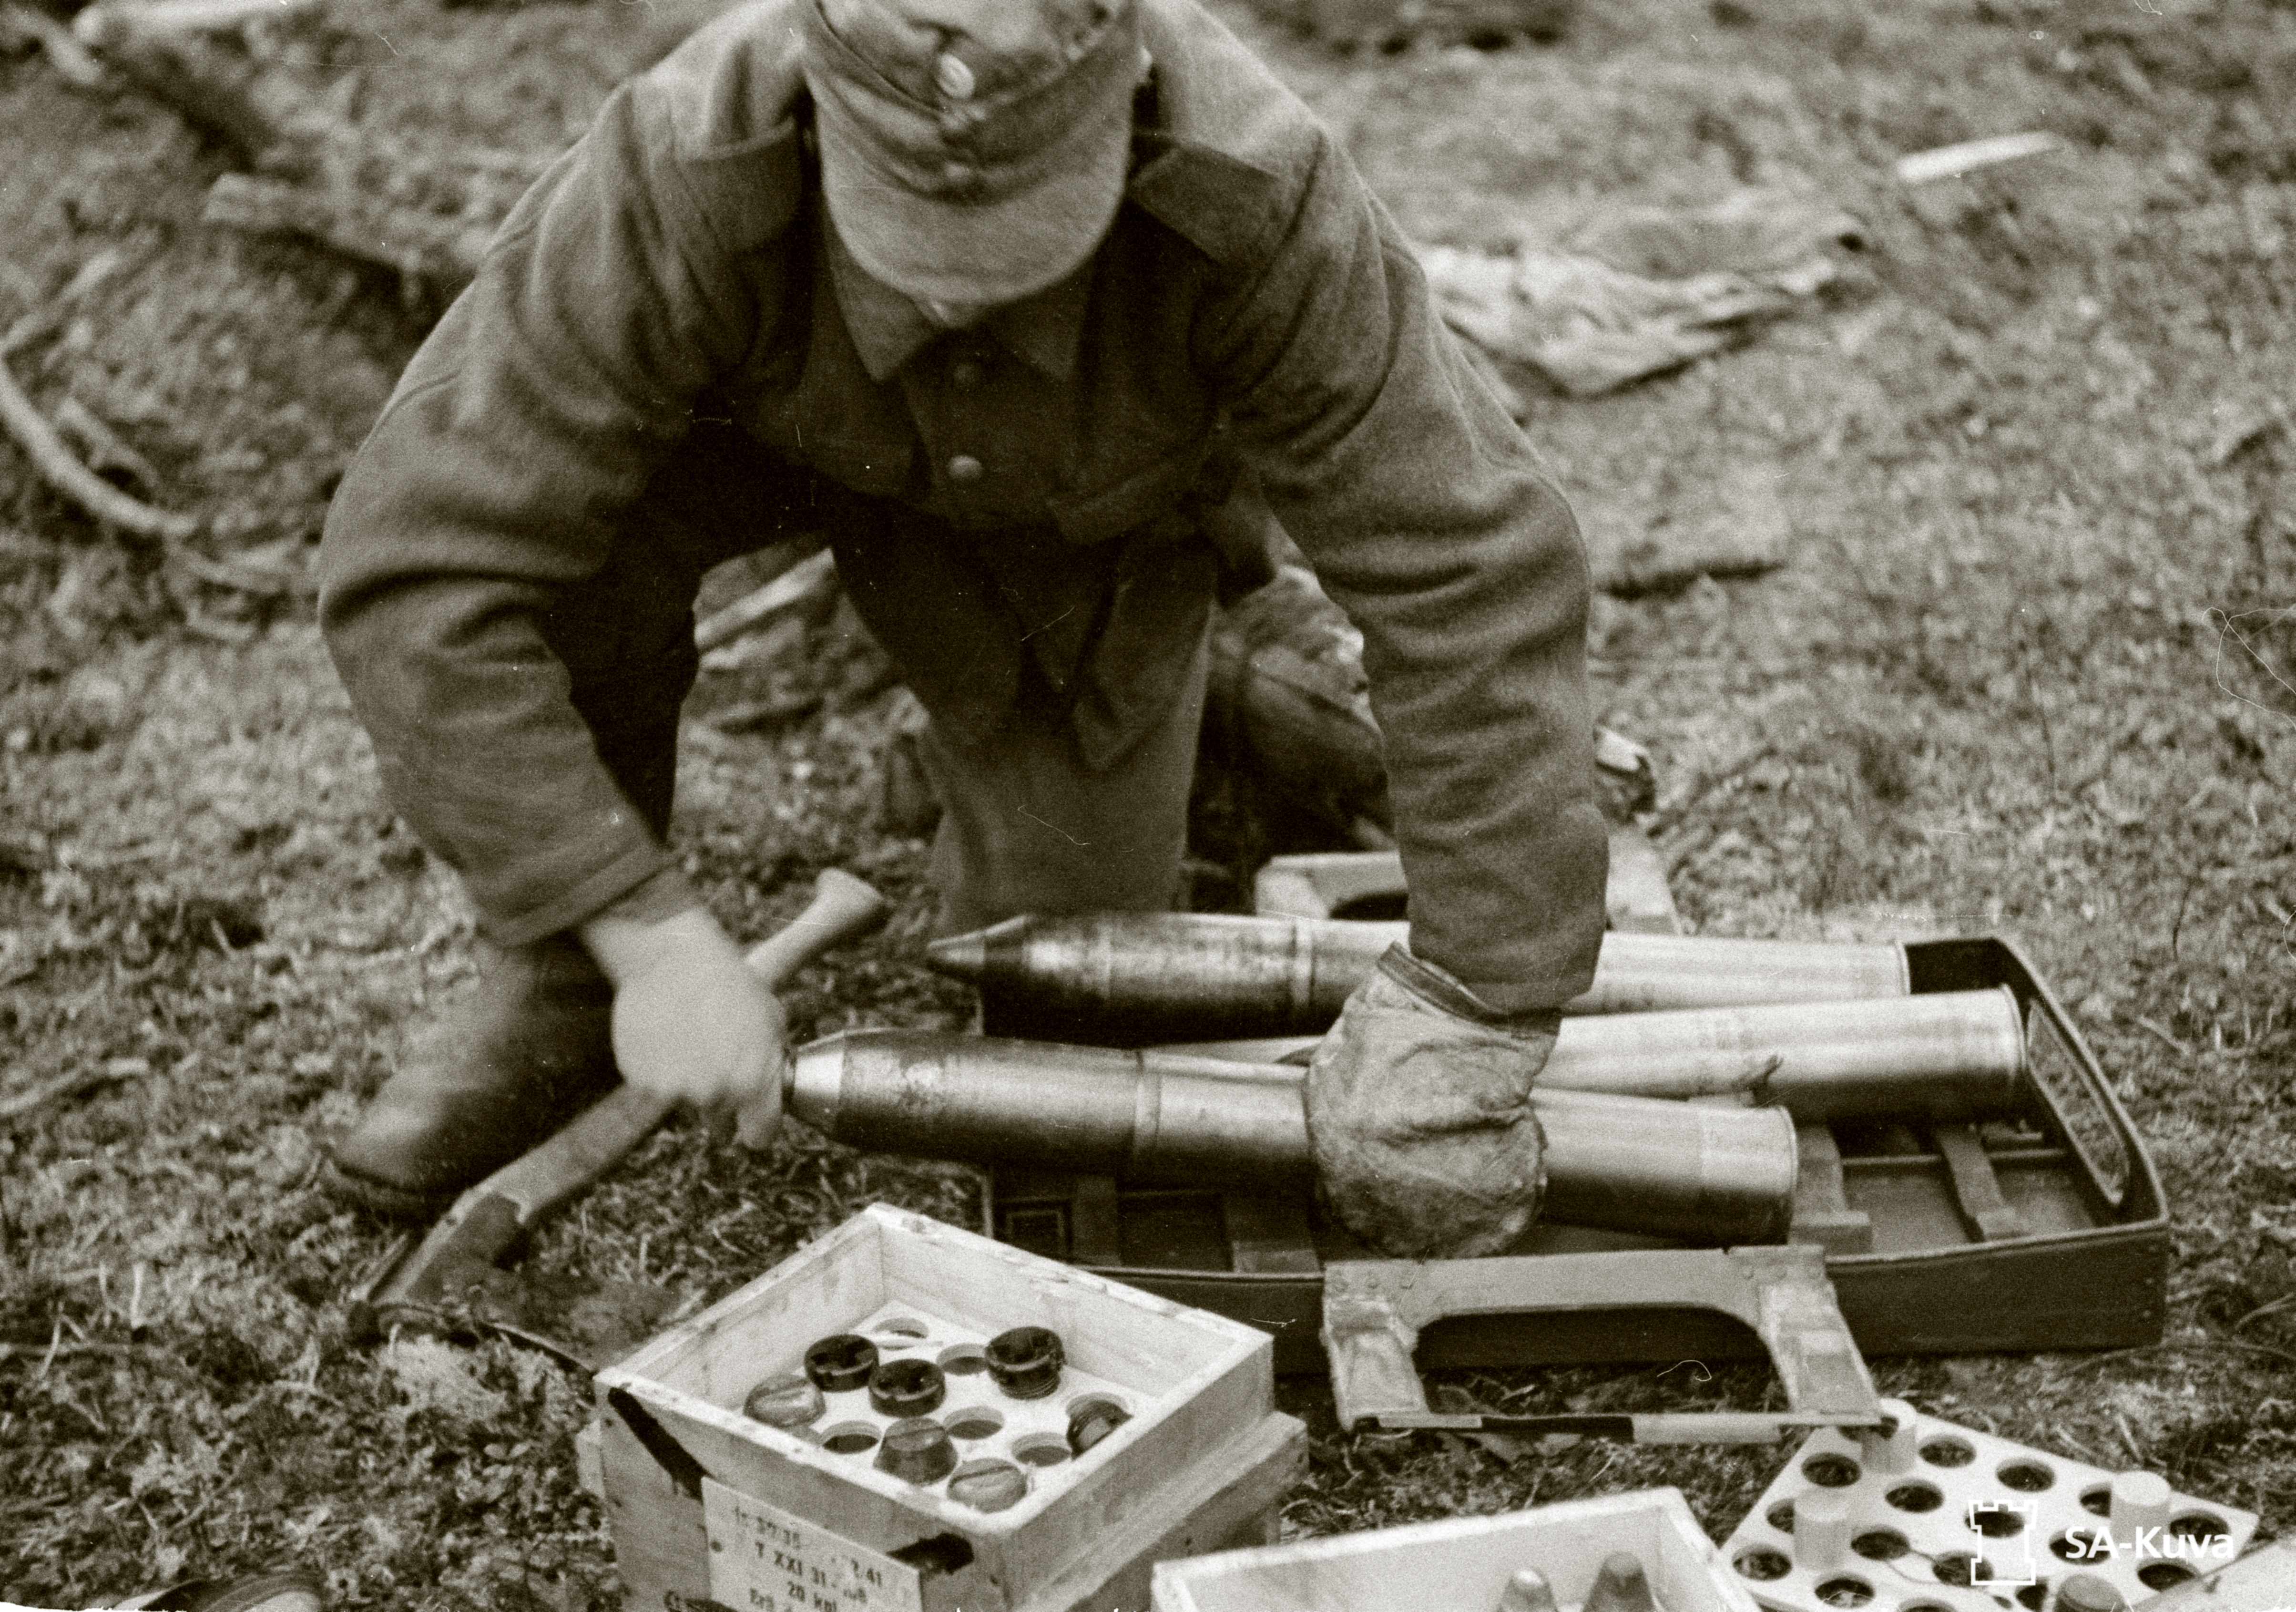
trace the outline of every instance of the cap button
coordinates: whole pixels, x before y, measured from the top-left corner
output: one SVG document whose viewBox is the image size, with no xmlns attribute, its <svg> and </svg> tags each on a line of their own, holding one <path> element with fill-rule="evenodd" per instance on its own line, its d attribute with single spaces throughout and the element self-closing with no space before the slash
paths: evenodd
<svg viewBox="0 0 2296 1612">
<path fill-rule="evenodd" d="M 937 86 L 947 97 L 953 100 L 969 100 L 974 94 L 977 86 L 974 74 L 964 61 L 952 53 L 942 53 L 934 62 L 933 75 Z"/>
</svg>

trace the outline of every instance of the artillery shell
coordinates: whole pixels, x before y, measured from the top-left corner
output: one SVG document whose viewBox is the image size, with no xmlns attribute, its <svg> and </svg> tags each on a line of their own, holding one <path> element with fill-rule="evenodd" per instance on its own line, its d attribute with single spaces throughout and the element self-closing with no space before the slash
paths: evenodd
<svg viewBox="0 0 2296 1612">
<path fill-rule="evenodd" d="M 872 1372 L 867 1384 L 870 1406 L 880 1414 L 900 1419 L 920 1418 L 938 1409 L 947 1398 L 946 1381 L 941 1369 L 931 1361 L 912 1359 L 881 1361 Z"/>
<path fill-rule="evenodd" d="M 1512 1574 L 1497 1604 L 1496 1612 L 1558 1612 L 1557 1603 L 1549 1581 L 1535 1568 L 1524 1567 Z"/>
<path fill-rule="evenodd" d="M 804 1370 L 813 1384 L 825 1393 L 848 1392 L 865 1386 L 879 1361 L 878 1349 L 870 1340 L 857 1334 L 846 1333 L 823 1338 L 807 1348 Z"/>
<path fill-rule="evenodd" d="M 2013 1116 L 2028 1106 L 2023 1017 L 2013 993 L 2005 986 L 1980 991 L 1931 993 L 1885 1000 L 1718 1008 L 1566 1020 L 1538 1082 L 1541 1090 L 1570 1090 L 1666 1098 L 1726 1098 L 1783 1106 L 1801 1123 L 1876 1116 L 1964 1123 Z M 1164 1047 L 1158 1052 L 1256 1064 L 1304 1064 L 1316 1043 L 1311 1037 Z"/>
<path fill-rule="evenodd" d="M 1130 1419 L 1130 1413 L 1115 1401 L 1102 1395 L 1090 1395 L 1077 1402 L 1070 1410 L 1066 1433 L 1067 1442 L 1072 1452 L 1080 1458 Z"/>
<path fill-rule="evenodd" d="M 2110 1579 L 2094 1573 L 2075 1573 L 2066 1576 L 2056 1591 L 2055 1604 L 2058 1612 L 2125 1612 L 2128 1603 L 2125 1596 Z"/>
<path fill-rule="evenodd" d="M 1026 1496 L 1029 1487 L 1028 1476 L 1016 1465 L 992 1458 L 979 1458 L 964 1462 L 951 1474 L 947 1490 L 950 1499 L 974 1509 L 992 1513 L 1009 1509 Z"/>
<path fill-rule="evenodd" d="M 1581 1612 L 1656 1612 L 1655 1601 L 1642 1562 L 1630 1552 L 1618 1551 L 1605 1556 Z"/>
<path fill-rule="evenodd" d="M 789 1111 L 846 1144 L 873 1150 L 1107 1174 L 1138 1182 L 1277 1190 L 1313 1181 L 1300 1070 L 1134 1051 L 906 1031 L 845 1032 L 803 1049 L 792 1064 Z M 1559 1221 L 1716 1244 L 1777 1241 L 1789 1223 L 1799 1158 L 1792 1120 L 1783 1110 L 1720 1107 L 1594 1093 L 1538 1090 L 1532 1099 L 1546 1138 L 1546 1215 Z"/>
<path fill-rule="evenodd" d="M 979 986 L 1003 1022 L 1027 1022 L 1034 1037 L 1122 1045 L 1314 1033 L 1327 1027 L 1390 944 L 1408 941 L 1409 925 L 1236 915 L 1115 913 L 1012 918 L 986 930 L 933 942 L 927 950 L 931 966 Z M 1568 1015 L 1589 1015 L 1905 996 L 1910 988 L 1906 953 L 1897 944 L 1841 944 L 1615 933 L 1604 935 L 1593 988 L 1564 1007 Z"/>
<path fill-rule="evenodd" d="M 753 1386 L 743 1401 L 743 1413 L 752 1419 L 775 1427 L 790 1428 L 800 1427 L 818 1419 L 826 1406 L 822 1391 L 802 1372 L 782 1372 L 766 1378 Z"/>
<path fill-rule="evenodd" d="M 898 1420 L 886 1428 L 873 1463 L 877 1469 L 913 1484 L 931 1485 L 949 1475 L 957 1464 L 956 1452 L 947 1429 L 927 1418 Z"/>
<path fill-rule="evenodd" d="M 1031 1400 L 1049 1395 L 1059 1384 L 1065 1353 L 1058 1334 L 1041 1327 L 1021 1326 L 999 1334 L 987 1344 L 986 1356 L 991 1378 L 1002 1392 L 1014 1399 Z"/>
</svg>

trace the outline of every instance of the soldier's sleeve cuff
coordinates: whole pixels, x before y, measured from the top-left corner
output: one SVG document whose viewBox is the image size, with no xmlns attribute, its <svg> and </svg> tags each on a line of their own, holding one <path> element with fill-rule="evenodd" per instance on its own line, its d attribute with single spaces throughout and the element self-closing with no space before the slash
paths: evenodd
<svg viewBox="0 0 2296 1612">
<path fill-rule="evenodd" d="M 1434 1007 L 1472 1022 L 1513 1032 L 1554 1034 L 1560 1030 L 1560 1011 L 1547 1007 L 1513 1011 L 1472 989 L 1440 966 L 1414 956 L 1402 943 L 1392 944 L 1378 961 L 1379 971 Z"/>
<path fill-rule="evenodd" d="M 651 843 L 633 848 L 550 901 L 509 918 L 480 919 L 480 927 L 489 940 L 505 947 L 522 945 L 570 928 L 627 900 L 637 904 L 622 914 L 654 922 L 701 904 L 701 897 L 665 849 Z"/>
<path fill-rule="evenodd" d="M 702 904 L 702 898 L 680 867 L 674 862 L 664 867 L 633 889 L 578 922 L 587 921 L 588 917 L 610 915 L 625 920 L 649 925 L 660 922 Z"/>
</svg>

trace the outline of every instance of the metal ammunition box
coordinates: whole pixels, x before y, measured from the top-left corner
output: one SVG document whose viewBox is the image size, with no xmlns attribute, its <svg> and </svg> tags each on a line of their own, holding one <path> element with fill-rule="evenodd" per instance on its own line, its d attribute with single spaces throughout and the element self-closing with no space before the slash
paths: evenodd
<svg viewBox="0 0 2296 1612">
<path fill-rule="evenodd" d="M 2024 1018 L 2031 1103 L 2015 1120 L 1977 1125 L 1905 1118 L 1803 1125 L 1792 1238 L 1823 1245 L 1844 1317 L 1866 1353 L 2138 1346 L 2161 1337 L 2170 1238 L 2161 1181 L 2138 1135 L 2072 1021 L 2023 955 L 2005 939 L 1980 937 L 1910 942 L 1906 949 L 1915 994 L 2009 987 Z M 1316 1217 L 1307 1192 L 1256 1197 L 1215 1192 L 1139 1189 L 1116 1180 L 1006 1171 L 996 1173 L 994 1221 L 1000 1238 L 1265 1328 L 1275 1336 L 1277 1370 L 1318 1370 L 1324 1265 L 1368 1253 Z M 1418 1352 L 1424 1367 L 1759 1356 L 1760 1345 L 1735 1322 L 1700 1310 L 1635 1310 L 1568 1315 L 1458 1318 L 1429 1328 Z M 1546 1224 L 1521 1251 L 1558 1253 L 1671 1246 L 1653 1238 Z"/>
</svg>

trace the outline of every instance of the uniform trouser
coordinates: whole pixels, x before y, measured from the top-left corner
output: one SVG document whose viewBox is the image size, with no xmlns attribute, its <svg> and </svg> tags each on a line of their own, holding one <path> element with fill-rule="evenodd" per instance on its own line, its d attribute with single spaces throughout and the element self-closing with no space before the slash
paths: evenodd
<svg viewBox="0 0 2296 1612">
<path fill-rule="evenodd" d="M 932 878 L 940 897 L 939 933 L 960 933 L 1018 914 L 1170 909 L 1177 892 L 1188 803 L 1209 666 L 1208 640 L 1200 636 L 1196 644 L 1173 646 L 1175 655 L 1193 655 L 1193 670 L 1176 705 L 1105 769 L 1095 771 L 1082 758 L 1074 731 L 1039 681 L 1028 679 L 1013 721 L 979 744 L 958 744 L 937 724 L 923 736 L 922 760 L 943 812 L 933 849 Z"/>
<path fill-rule="evenodd" d="M 1188 799 L 1210 664 L 1206 633 L 1168 649 L 1189 666 L 1169 710 L 1098 769 L 1086 762 L 1062 699 L 1028 666 L 1009 720 L 994 733 L 957 735 L 938 721 L 922 737 L 922 761 L 944 810 L 931 859 L 943 933 L 959 933 L 1020 913 L 1168 909 L 1177 895 Z M 566 590 L 544 622 L 545 634 L 571 671 L 573 703 L 591 728 L 601 759 L 657 834 L 666 833 L 672 801 L 678 712 L 698 671 L 691 610 L 702 574 L 716 563 L 819 522 L 804 477 L 702 458 L 697 473 L 665 473 L 599 574 Z M 882 646 L 898 664 L 904 646 Z"/>
</svg>

